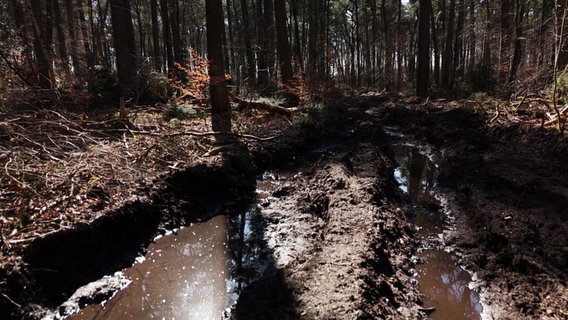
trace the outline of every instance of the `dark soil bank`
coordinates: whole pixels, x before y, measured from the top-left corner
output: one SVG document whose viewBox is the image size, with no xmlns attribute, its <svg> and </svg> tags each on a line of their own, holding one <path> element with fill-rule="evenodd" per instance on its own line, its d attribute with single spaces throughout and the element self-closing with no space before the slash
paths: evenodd
<svg viewBox="0 0 568 320">
<path fill-rule="evenodd" d="M 568 171 L 565 164 L 568 160 L 567 141 L 556 133 L 523 126 L 519 123 L 506 126 L 487 126 L 484 118 L 471 110 L 455 107 L 451 108 L 433 103 L 425 107 L 391 104 L 389 108 L 380 108 L 381 123 L 390 125 L 419 141 L 431 144 L 443 155 L 439 179 L 439 187 L 448 197 L 452 211 L 457 212 L 458 228 L 449 240 L 454 243 L 464 265 L 475 272 L 484 288 L 486 303 L 495 308 L 486 316 L 500 319 L 568 319 L 568 292 L 567 287 L 568 255 Z"/>
<path fill-rule="evenodd" d="M 368 97 L 347 100 L 315 115 L 312 119 L 285 132 L 275 140 L 236 146 L 226 150 L 207 165 L 197 166 L 157 183 L 146 199 L 140 199 L 115 210 L 87 225 L 38 239 L 23 254 L 26 264 L 1 276 L 0 315 L 2 319 L 36 318 L 47 308 L 54 309 L 72 295 L 76 288 L 128 266 L 158 232 L 223 213 L 225 206 L 255 197 L 256 176 L 267 170 L 273 172 L 274 187 L 261 201 L 257 219 L 272 264 L 242 291 L 230 317 L 236 319 L 425 319 L 432 310 L 421 305 L 413 256 L 418 245 L 412 219 L 412 203 L 399 189 L 393 175 L 395 165 L 392 145 L 404 140 L 431 145 L 441 157 L 438 187 L 447 199 L 458 228 L 446 240 L 463 265 L 475 273 L 488 319 L 568 318 L 567 270 L 568 246 L 566 219 L 568 200 L 566 143 L 550 134 L 520 127 L 492 128 L 486 125 L 483 117 L 470 110 L 444 105 L 411 105 L 383 97 Z M 78 304 L 99 303 L 113 293 L 103 290 L 99 295 L 80 297 Z M 400 132 L 406 136 L 387 135 L 384 130 Z"/>
</svg>

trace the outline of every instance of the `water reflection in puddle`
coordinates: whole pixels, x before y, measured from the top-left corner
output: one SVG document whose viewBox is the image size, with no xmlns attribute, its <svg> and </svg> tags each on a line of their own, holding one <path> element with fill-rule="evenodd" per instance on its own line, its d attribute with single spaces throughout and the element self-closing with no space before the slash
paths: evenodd
<svg viewBox="0 0 568 320">
<path fill-rule="evenodd" d="M 198 320 L 221 319 L 225 309 L 232 303 L 230 294 L 234 287 L 227 263 L 227 217 L 218 216 L 204 222 L 182 229 L 175 235 L 160 238 L 150 245 L 144 260 L 128 269 L 123 273 L 133 281 L 129 286 L 119 292 L 103 305 L 92 305 L 85 308 L 78 314 L 67 319 L 173 319 Z"/>
<path fill-rule="evenodd" d="M 470 274 L 462 269 L 450 254 L 439 248 L 440 240 L 443 233 L 449 226 L 446 215 L 442 212 L 439 202 L 432 193 L 435 183 L 437 169 L 435 164 L 422 152 L 416 146 L 400 145 L 394 148 L 396 159 L 399 165 L 394 174 L 396 179 L 400 185 L 400 189 L 407 194 L 416 203 L 414 219 L 415 225 L 419 228 L 418 237 L 422 239 L 422 250 L 417 256 L 426 263 L 417 266 L 420 285 L 420 289 L 424 296 L 424 307 L 434 307 L 435 311 L 430 315 L 430 319 L 480 319 L 482 308 L 478 294 L 469 289 L 468 285 L 472 281 Z"/>
<path fill-rule="evenodd" d="M 442 250 L 424 250 L 420 255 L 422 259 L 425 259 L 426 263 L 417 266 L 420 280 L 420 289 L 424 296 L 424 306 L 432 306 L 436 308 L 436 312 L 431 315 L 431 319 L 480 319 L 482 308 L 478 294 L 470 290 L 468 285 L 471 281 L 471 275 L 459 267 L 454 259 L 450 254 Z"/>
</svg>

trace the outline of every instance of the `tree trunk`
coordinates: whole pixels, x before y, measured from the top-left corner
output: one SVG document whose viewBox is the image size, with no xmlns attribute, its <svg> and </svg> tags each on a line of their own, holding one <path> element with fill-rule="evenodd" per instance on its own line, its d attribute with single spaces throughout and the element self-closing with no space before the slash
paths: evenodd
<svg viewBox="0 0 568 320">
<path fill-rule="evenodd" d="M 110 0 L 113 39 L 116 56 L 116 62 L 119 86 L 122 95 L 126 97 L 133 96 L 137 83 L 137 55 L 133 24 L 132 20 L 129 0 Z"/>
<path fill-rule="evenodd" d="M 259 93 L 263 96 L 268 96 L 274 93 L 273 87 L 270 82 L 271 80 L 271 70 L 274 61 L 273 54 L 274 22 L 274 10 L 272 0 L 262 0 L 257 3 L 257 15 L 260 19 L 257 26 L 257 48 L 258 80 Z"/>
<path fill-rule="evenodd" d="M 524 49 L 523 43 L 525 42 L 524 38 L 523 27 L 525 12 L 525 0 L 520 0 L 522 1 L 517 0 L 516 12 L 515 17 L 515 38 L 513 56 L 511 63 L 511 67 L 508 82 L 511 83 L 515 80 L 517 75 L 517 71 L 521 62 L 522 57 Z"/>
<path fill-rule="evenodd" d="M 175 62 L 181 65 L 185 65 L 184 57 L 182 40 L 180 28 L 180 17 L 178 1 L 176 0 L 168 0 L 168 11 L 170 14 L 171 29 L 172 37 L 172 41 L 174 61 Z"/>
<path fill-rule="evenodd" d="M 224 26 L 222 0 L 206 0 L 207 45 L 209 65 L 209 71 L 210 82 L 209 86 L 212 109 L 212 130 L 220 132 L 231 132 L 231 116 L 230 103 L 223 70 L 224 62 L 222 43 L 222 37 Z"/>
<path fill-rule="evenodd" d="M 446 38 L 443 57 L 442 62 L 442 87 L 448 90 L 448 92 L 452 90 L 453 84 L 454 66 L 453 62 L 454 56 L 453 57 L 454 49 L 454 36 L 455 4 L 455 0 L 450 0 L 449 10 L 448 15 L 448 21 L 446 34 Z"/>
<path fill-rule="evenodd" d="M 443 28 L 438 27 L 438 24 L 433 14 L 430 15 L 431 25 L 432 41 L 433 53 L 434 65 L 433 76 L 436 87 L 440 87 L 441 83 L 440 82 L 441 77 L 440 64 L 441 55 L 440 50 L 439 30 Z"/>
<path fill-rule="evenodd" d="M 233 24 L 233 16 L 231 13 L 232 4 L 231 0 L 227 0 L 226 3 L 227 18 L 228 26 L 228 38 L 227 40 L 228 50 L 227 50 L 229 54 L 226 58 L 228 62 L 228 73 L 231 75 L 236 68 L 235 58 L 234 45 L 234 38 L 233 33 L 234 29 Z"/>
<path fill-rule="evenodd" d="M 464 70 L 465 60 L 465 52 L 463 44 L 463 32 L 465 20 L 465 13 L 464 0 L 460 0 L 458 7 L 458 17 L 456 25 L 455 37 L 454 42 L 454 47 L 453 68 L 452 83 L 455 83 L 457 77 L 464 77 L 465 68 Z"/>
<path fill-rule="evenodd" d="M 77 77 L 83 77 L 86 73 L 85 66 L 83 60 L 85 53 L 84 48 L 79 40 L 79 30 L 78 32 L 79 27 L 77 23 L 77 18 L 73 4 L 71 0 L 66 0 L 65 3 L 67 19 L 67 29 L 70 42 L 72 44 L 69 48 L 74 74 Z"/>
<path fill-rule="evenodd" d="M 469 48 L 469 72 L 473 71 L 476 65 L 476 53 L 477 39 L 475 27 L 475 23 L 476 19 L 475 10 L 476 0 L 470 0 L 470 22 L 469 27 L 470 25 L 469 32 L 470 37 Z"/>
<path fill-rule="evenodd" d="M 252 30 L 250 22 L 249 14 L 249 10 L 247 2 L 249 0 L 241 0 L 241 7 L 242 21 L 243 25 L 242 26 L 244 34 L 244 42 L 245 48 L 246 62 L 247 78 L 250 83 L 254 83 L 256 79 L 256 63 L 255 56 L 250 35 Z M 205 0 L 208 2 L 210 0 Z"/>
<path fill-rule="evenodd" d="M 301 70 L 304 70 L 303 61 L 301 40 L 300 29 L 300 25 L 298 19 L 298 12 L 299 0 L 290 0 L 291 11 L 292 15 L 294 24 L 294 50 L 293 48 L 294 54 L 294 62 L 300 66 Z"/>
<path fill-rule="evenodd" d="M 161 54 L 160 45 L 159 25 L 158 14 L 158 5 L 157 0 L 150 0 L 151 17 L 152 29 L 152 40 L 153 56 L 154 68 L 159 72 L 162 68 Z"/>
<path fill-rule="evenodd" d="M 397 90 L 401 90 L 402 79 L 403 57 L 403 48 L 404 36 L 402 30 L 402 0 L 398 0 L 397 3 L 398 10 L 397 15 L 397 30 L 396 35 L 397 33 L 396 41 L 397 63 L 397 69 L 396 86 Z"/>
<path fill-rule="evenodd" d="M 64 21 L 65 21 L 62 17 L 62 13 L 60 7 L 59 0 L 53 0 L 53 11 L 55 18 L 56 22 L 57 44 L 57 49 L 59 61 L 59 66 L 62 70 L 65 75 L 70 75 L 70 67 L 68 59 L 69 58 L 67 45 L 67 41 L 65 33 L 65 28 Z"/>
<path fill-rule="evenodd" d="M 33 31 L 34 38 L 33 41 L 34 51 L 37 58 L 38 70 L 38 84 L 40 87 L 45 89 L 54 88 L 55 84 L 54 70 L 52 66 L 53 58 L 51 47 L 52 43 L 50 41 L 53 37 L 47 34 L 52 28 L 45 25 L 50 21 L 46 17 L 45 10 L 42 8 L 41 1 L 37 0 L 31 0 Z"/>
<path fill-rule="evenodd" d="M 418 96 L 424 97 L 428 96 L 429 86 L 430 58 L 429 60 L 430 50 L 429 46 L 430 42 L 430 32 L 429 28 L 431 9 L 431 0 L 419 0 L 419 20 L 418 43 L 418 60 L 416 90 Z"/>
<path fill-rule="evenodd" d="M 381 6 L 383 25 L 383 30 L 385 42 L 385 59 L 384 74 L 383 78 L 385 87 L 390 91 L 392 83 L 393 63 L 393 47 L 391 39 L 392 39 L 390 27 L 389 11 L 386 4 L 386 0 L 381 0 Z"/>
<path fill-rule="evenodd" d="M 276 0 L 275 5 L 275 16 L 277 39 L 278 56 L 279 60 L 280 71 L 282 83 L 288 85 L 293 79 L 293 75 L 291 61 L 291 53 L 290 46 L 288 38 L 288 31 L 286 23 L 287 18 L 286 15 L 286 8 L 284 0 Z"/>
<path fill-rule="evenodd" d="M 551 28 L 549 27 L 552 25 L 554 8 L 554 0 L 543 0 L 541 10 L 540 26 L 538 36 L 539 37 L 537 50 L 539 59 L 538 61 L 540 73 L 544 74 L 543 81 L 550 81 L 549 71 L 551 71 L 553 64 L 553 58 L 554 54 L 552 52 L 555 50 L 547 50 L 546 46 L 548 45 L 550 37 L 547 36 Z"/>
<path fill-rule="evenodd" d="M 499 83 L 503 85 L 507 82 L 510 69 L 511 55 L 510 53 L 511 49 L 511 37 L 513 33 L 512 18 L 511 19 L 512 14 L 513 6 L 512 0 L 501 0 L 501 46 L 499 62 Z"/>
<path fill-rule="evenodd" d="M 162 26 L 164 46 L 165 51 L 166 55 L 166 66 L 169 75 L 174 71 L 174 56 L 172 40 L 172 36 L 170 18 L 168 7 L 168 0 L 160 0 L 160 6 L 162 22 Z"/>
</svg>

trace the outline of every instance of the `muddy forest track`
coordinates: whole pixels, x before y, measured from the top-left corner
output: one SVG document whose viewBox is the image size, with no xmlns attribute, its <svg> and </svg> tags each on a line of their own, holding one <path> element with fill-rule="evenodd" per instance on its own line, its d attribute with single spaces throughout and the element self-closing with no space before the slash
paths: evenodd
<svg viewBox="0 0 568 320">
<path fill-rule="evenodd" d="M 453 212 L 459 212 L 457 230 L 448 241 L 454 244 L 464 266 L 475 272 L 487 290 L 486 299 L 503 310 L 492 316 L 497 319 L 564 319 L 568 317 L 568 291 L 567 287 L 568 255 L 568 171 L 565 164 L 568 160 L 568 145 L 565 138 L 559 137 L 558 133 L 541 130 L 517 123 L 506 126 L 488 126 L 484 117 L 472 110 L 449 108 L 444 104 L 433 103 L 426 107 L 394 105 L 390 108 L 382 109 L 381 123 L 393 126 L 414 139 L 434 146 L 443 156 L 438 180 L 440 190 L 446 194 L 451 203 Z"/>
<path fill-rule="evenodd" d="M 408 272 L 411 268 L 410 256 L 412 251 L 411 231 L 400 209 L 394 206 L 384 190 L 396 190 L 393 180 L 388 178 L 388 160 L 384 160 L 378 147 L 370 143 L 360 143 L 355 145 L 335 145 L 343 150 L 334 151 L 327 149 L 320 159 L 302 170 L 300 174 L 286 180 L 282 186 L 273 193 L 278 197 L 263 210 L 263 218 L 271 220 L 266 229 L 266 233 L 274 245 L 274 255 L 280 270 L 278 275 L 285 284 L 282 288 L 275 287 L 273 281 L 262 281 L 245 289 L 237 306 L 236 319 L 375 319 L 383 317 L 399 317 L 402 311 L 409 319 L 419 317 L 413 303 L 417 296 Z M 281 292 L 286 287 L 289 294 L 273 296 L 268 292 Z"/>
<path fill-rule="evenodd" d="M 568 193 L 567 144 L 551 134 L 521 127 L 487 128 L 484 117 L 474 112 L 446 104 L 410 105 L 394 97 L 359 97 L 347 99 L 320 112 L 309 121 L 285 131 L 275 140 L 254 142 L 229 149 L 209 165 L 201 165 L 171 176 L 146 200 L 128 205 L 109 216 L 59 235 L 36 241 L 25 254 L 27 265 L 19 271 L 3 276 L 1 293 L 12 300 L 0 299 L 0 315 L 23 312 L 27 318 L 33 318 L 41 307 L 55 307 L 77 287 L 130 264 L 141 246 L 145 247 L 156 233 L 224 211 L 219 206 L 223 199 L 253 198 L 257 175 L 268 170 L 276 173 L 293 170 L 293 175 L 282 174 L 279 185 L 262 205 L 258 219 L 273 265 L 243 290 L 232 314 L 232 319 L 426 319 L 426 314 L 420 311 L 420 295 L 414 274 L 413 256 L 417 247 L 409 200 L 399 189 L 393 175 L 395 165 L 392 144 L 400 142 L 385 133 L 385 128 L 393 129 L 416 142 L 430 144 L 441 156 L 438 186 L 447 196 L 457 216 L 457 231 L 448 241 L 460 258 L 461 264 L 477 274 L 495 308 L 504 312 L 492 314 L 497 319 L 562 319 L 568 317 L 567 264 L 568 255 L 567 222 Z M 115 242 L 125 244 L 111 250 Z"/>
</svg>

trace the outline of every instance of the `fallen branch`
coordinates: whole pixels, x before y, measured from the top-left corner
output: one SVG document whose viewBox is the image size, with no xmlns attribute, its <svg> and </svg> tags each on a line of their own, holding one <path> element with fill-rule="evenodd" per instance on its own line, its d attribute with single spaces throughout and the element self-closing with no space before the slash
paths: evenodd
<svg viewBox="0 0 568 320">
<path fill-rule="evenodd" d="M 245 109 L 248 108 L 254 108 L 264 110 L 275 113 L 291 117 L 294 115 L 294 110 L 281 107 L 277 106 L 273 106 L 265 103 L 257 102 L 246 101 L 239 98 L 230 91 L 228 94 L 230 98 L 234 100 L 238 104 L 239 108 Z"/>
<path fill-rule="evenodd" d="M 141 135 L 160 136 L 164 137 L 189 136 L 196 136 L 201 137 L 208 136 L 231 135 L 237 137 L 256 140 L 261 141 L 267 141 L 272 140 L 276 138 L 276 136 L 266 137 L 260 137 L 248 134 L 230 133 L 210 131 L 208 132 L 186 131 L 179 132 L 167 134 L 165 134 L 149 131 L 139 131 L 124 129 L 110 129 L 94 130 L 87 130 L 91 132 L 118 133 L 130 133 L 134 135 Z"/>
<path fill-rule="evenodd" d="M 495 109 L 495 113 L 496 112 L 495 116 L 491 119 L 489 121 L 490 124 L 494 122 L 500 115 L 501 113 L 499 108 L 499 104 L 498 103 Z"/>
<path fill-rule="evenodd" d="M 0 297 L 1 296 L 7 301 L 13 305 L 18 308 L 22 308 L 22 305 L 19 304 L 12 299 L 7 295 L 4 293 L 0 293 Z"/>
<path fill-rule="evenodd" d="M 555 122 L 559 122 L 559 118 L 561 121 L 561 116 L 568 110 L 568 106 L 566 106 L 560 110 L 557 110 L 557 114 L 551 115 L 551 114 L 547 112 L 546 114 L 549 118 L 549 120 L 543 125 L 549 125 Z"/>
</svg>

